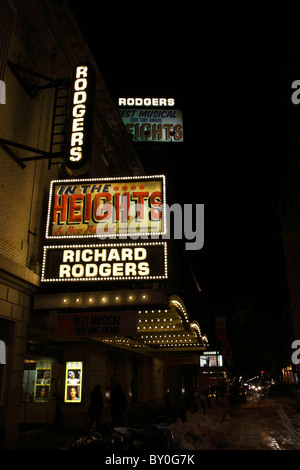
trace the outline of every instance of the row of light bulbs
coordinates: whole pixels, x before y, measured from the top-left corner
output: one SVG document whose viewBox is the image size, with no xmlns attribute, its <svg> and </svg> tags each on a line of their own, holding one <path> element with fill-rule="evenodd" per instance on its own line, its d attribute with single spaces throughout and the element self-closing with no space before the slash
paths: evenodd
<svg viewBox="0 0 300 470">
<path fill-rule="evenodd" d="M 171 348 L 178 347 L 184 348 L 185 347 L 193 347 L 198 346 L 200 345 L 196 342 L 184 343 L 175 342 L 177 343 L 165 341 L 167 342 L 158 340 L 157 342 L 159 347 L 165 348 L 167 347 Z M 120 346 L 126 346 L 128 347 L 133 346 L 136 348 L 143 348 L 147 347 L 147 342 L 145 342 L 145 344 L 136 343 L 132 344 L 133 343 L 128 340 L 122 340 L 116 338 L 112 339 L 104 339 L 103 341 L 107 343 L 116 343 Z M 148 343 L 155 343 L 155 341 L 148 341 Z"/>
<path fill-rule="evenodd" d="M 102 303 L 107 303 L 111 301 L 118 302 L 122 301 L 122 296 L 118 295 L 114 297 L 110 296 L 102 296 L 100 300 L 101 300 Z M 137 297 L 131 294 L 125 299 L 123 297 L 123 301 L 124 300 L 132 301 L 137 300 Z M 94 304 L 97 300 L 97 298 L 93 297 L 89 297 L 87 300 L 89 304 Z M 76 297 L 75 301 L 77 305 L 78 304 L 79 304 L 86 299 L 80 297 Z M 62 299 L 64 304 L 68 304 L 72 299 L 66 297 Z M 140 300 L 146 301 L 149 297 L 145 294 L 143 294 L 140 298 Z"/>
</svg>

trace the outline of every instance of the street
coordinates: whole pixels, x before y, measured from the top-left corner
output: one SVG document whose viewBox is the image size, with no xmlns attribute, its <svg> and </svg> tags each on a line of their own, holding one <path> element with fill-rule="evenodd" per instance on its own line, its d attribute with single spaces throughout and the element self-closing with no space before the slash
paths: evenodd
<svg viewBox="0 0 300 470">
<path fill-rule="evenodd" d="M 288 398 L 274 397 L 260 399 L 258 396 L 253 396 L 244 403 L 233 405 L 230 407 L 231 424 L 228 430 L 230 434 L 229 440 L 232 445 L 232 448 L 250 450 L 300 450 L 300 415 L 297 411 L 293 400 Z"/>
<path fill-rule="evenodd" d="M 249 394 L 245 403 L 230 403 L 226 398 L 216 401 L 212 400 L 210 407 L 203 413 L 201 409 L 194 413 L 187 413 L 187 421 L 182 423 L 180 419 L 169 426 L 173 434 L 175 449 L 187 450 L 191 451 L 196 450 L 300 450 L 300 414 L 297 410 L 295 399 L 287 397 L 261 397 L 257 394 Z"/>
</svg>

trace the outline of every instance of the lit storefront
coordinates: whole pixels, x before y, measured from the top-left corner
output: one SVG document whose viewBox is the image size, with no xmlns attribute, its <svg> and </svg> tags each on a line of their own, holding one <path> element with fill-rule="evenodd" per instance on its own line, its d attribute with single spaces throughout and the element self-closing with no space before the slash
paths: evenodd
<svg viewBox="0 0 300 470">
<path fill-rule="evenodd" d="M 52 378 L 52 384 L 56 384 L 56 399 L 64 422 L 81 424 L 86 417 L 87 406 L 89 394 L 95 375 L 101 378 L 104 396 L 109 397 L 112 379 L 121 382 L 128 399 L 129 403 L 148 402 L 162 404 L 167 393 L 175 401 L 181 400 L 184 396 L 199 390 L 200 371 L 199 356 L 207 346 L 207 338 L 202 334 L 198 323 L 190 321 L 182 300 L 176 295 L 168 297 L 165 291 L 160 289 L 130 290 L 49 294 L 39 294 L 35 296 L 34 308 L 40 317 L 51 318 L 48 339 L 59 347 L 65 360 L 53 367 L 43 368 Z M 36 364 L 35 377 L 40 377 L 42 368 L 38 362 Z M 67 406 L 76 403 L 81 405 L 72 416 L 74 408 Z M 32 402 L 36 402 L 35 395 Z"/>
</svg>

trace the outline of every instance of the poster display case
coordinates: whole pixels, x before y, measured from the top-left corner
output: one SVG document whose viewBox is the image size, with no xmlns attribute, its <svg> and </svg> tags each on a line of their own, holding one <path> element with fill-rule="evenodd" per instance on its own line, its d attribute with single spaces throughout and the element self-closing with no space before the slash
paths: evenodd
<svg viewBox="0 0 300 470">
<path fill-rule="evenodd" d="M 34 395 L 35 401 L 48 401 L 50 397 L 51 377 L 51 364 L 39 363 L 38 362 L 36 370 L 35 385 Z"/>
<path fill-rule="evenodd" d="M 65 386 L 64 403 L 81 403 L 82 399 L 82 362 L 66 362 L 65 382 Z"/>
</svg>

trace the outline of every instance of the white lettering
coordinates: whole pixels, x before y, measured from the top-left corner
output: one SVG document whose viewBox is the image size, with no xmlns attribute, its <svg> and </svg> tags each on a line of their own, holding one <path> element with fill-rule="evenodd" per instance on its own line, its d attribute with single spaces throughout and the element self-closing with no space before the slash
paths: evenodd
<svg viewBox="0 0 300 470">
<path fill-rule="evenodd" d="M 87 96 L 85 91 L 76 91 L 74 94 L 73 100 L 73 104 L 81 104 L 86 102 Z"/>
<path fill-rule="evenodd" d="M 118 105 L 121 106 L 143 106 L 141 105 L 148 106 L 170 106 L 170 107 L 175 105 L 175 101 L 174 98 L 123 98 L 119 98 L 118 101 Z"/>
<path fill-rule="evenodd" d="M 74 106 L 72 114 L 75 118 L 79 117 L 83 117 L 85 115 L 86 109 L 84 105 L 83 104 L 79 104 L 75 106 Z"/>
<path fill-rule="evenodd" d="M 147 252 L 145 248 L 141 247 L 139 248 L 135 248 L 134 251 L 134 259 L 137 260 L 142 260 L 146 258 L 147 256 Z"/>
<path fill-rule="evenodd" d="M 86 266 L 86 274 L 85 272 L 86 277 L 93 277 L 97 276 L 98 272 L 98 267 L 97 265 L 92 263 L 88 263 Z"/>
<path fill-rule="evenodd" d="M 85 124 L 84 117 L 86 113 L 86 108 L 87 94 L 85 90 L 88 86 L 88 66 L 78 66 L 76 69 L 76 79 L 74 83 L 73 105 L 72 114 L 73 119 L 71 129 L 71 139 L 69 157 L 70 161 L 75 162 L 79 162 L 83 157 L 84 131 L 84 126 Z"/>
<path fill-rule="evenodd" d="M 71 138 L 71 147 L 78 146 L 76 145 L 82 146 L 83 144 L 83 133 L 81 132 L 75 132 L 77 133 L 72 133 Z"/>
<path fill-rule="evenodd" d="M 149 263 L 147 262 L 142 262 L 138 264 L 138 274 L 141 276 L 148 276 L 150 273 Z"/>
<path fill-rule="evenodd" d="M 64 263 L 69 262 L 71 263 L 74 262 L 74 251 L 72 250 L 64 250 L 63 253 L 63 261 Z"/>
<path fill-rule="evenodd" d="M 87 77 L 87 73 L 88 67 L 86 66 L 77 66 L 76 71 L 76 78 Z"/>
<path fill-rule="evenodd" d="M 129 276 L 131 275 L 135 276 L 136 274 L 136 264 L 134 263 L 126 263 L 125 268 L 125 276 Z"/>
<path fill-rule="evenodd" d="M 73 277 L 78 278 L 83 277 L 84 273 L 84 266 L 81 264 L 74 264 L 71 271 Z"/>
<path fill-rule="evenodd" d="M 82 256 L 82 260 L 86 262 L 88 262 L 92 260 L 93 258 L 93 251 L 90 249 L 85 249 L 84 251 L 83 249 Z"/>
<path fill-rule="evenodd" d="M 99 249 L 95 249 L 94 254 L 94 261 L 97 262 L 98 262 L 100 258 L 102 261 L 106 261 L 106 257 L 107 251 L 106 249 L 102 249 L 101 252 Z"/>
<path fill-rule="evenodd" d="M 129 261 L 133 259 L 133 250 L 130 248 L 122 248 L 121 254 L 122 260 L 129 260 Z"/>
<path fill-rule="evenodd" d="M 70 160 L 75 162 L 81 160 L 82 156 L 82 148 L 80 147 L 75 147 L 70 150 Z"/>
<path fill-rule="evenodd" d="M 77 79 L 74 84 L 74 87 L 76 91 L 85 90 L 87 86 L 87 79 L 85 78 L 80 78 L 82 79 Z"/>
<path fill-rule="evenodd" d="M 59 272 L 59 278 L 70 278 L 71 276 L 70 272 L 71 268 L 69 265 L 60 265 Z"/>
<path fill-rule="evenodd" d="M 82 118 L 75 118 L 74 120 L 73 118 L 72 128 L 72 132 L 81 131 L 83 131 L 83 125 L 84 119 Z"/>
<path fill-rule="evenodd" d="M 101 276 L 105 277 L 110 276 L 111 272 L 111 268 L 110 264 L 106 263 L 102 263 L 99 267 L 99 272 L 100 276 Z"/>
<path fill-rule="evenodd" d="M 115 276 L 122 276 L 123 274 L 123 263 L 113 263 L 113 270 L 112 275 Z"/>
<path fill-rule="evenodd" d="M 117 249 L 111 249 L 111 250 L 108 257 L 107 261 L 111 261 L 114 260 L 118 261 L 120 260 L 120 256 Z"/>
</svg>

